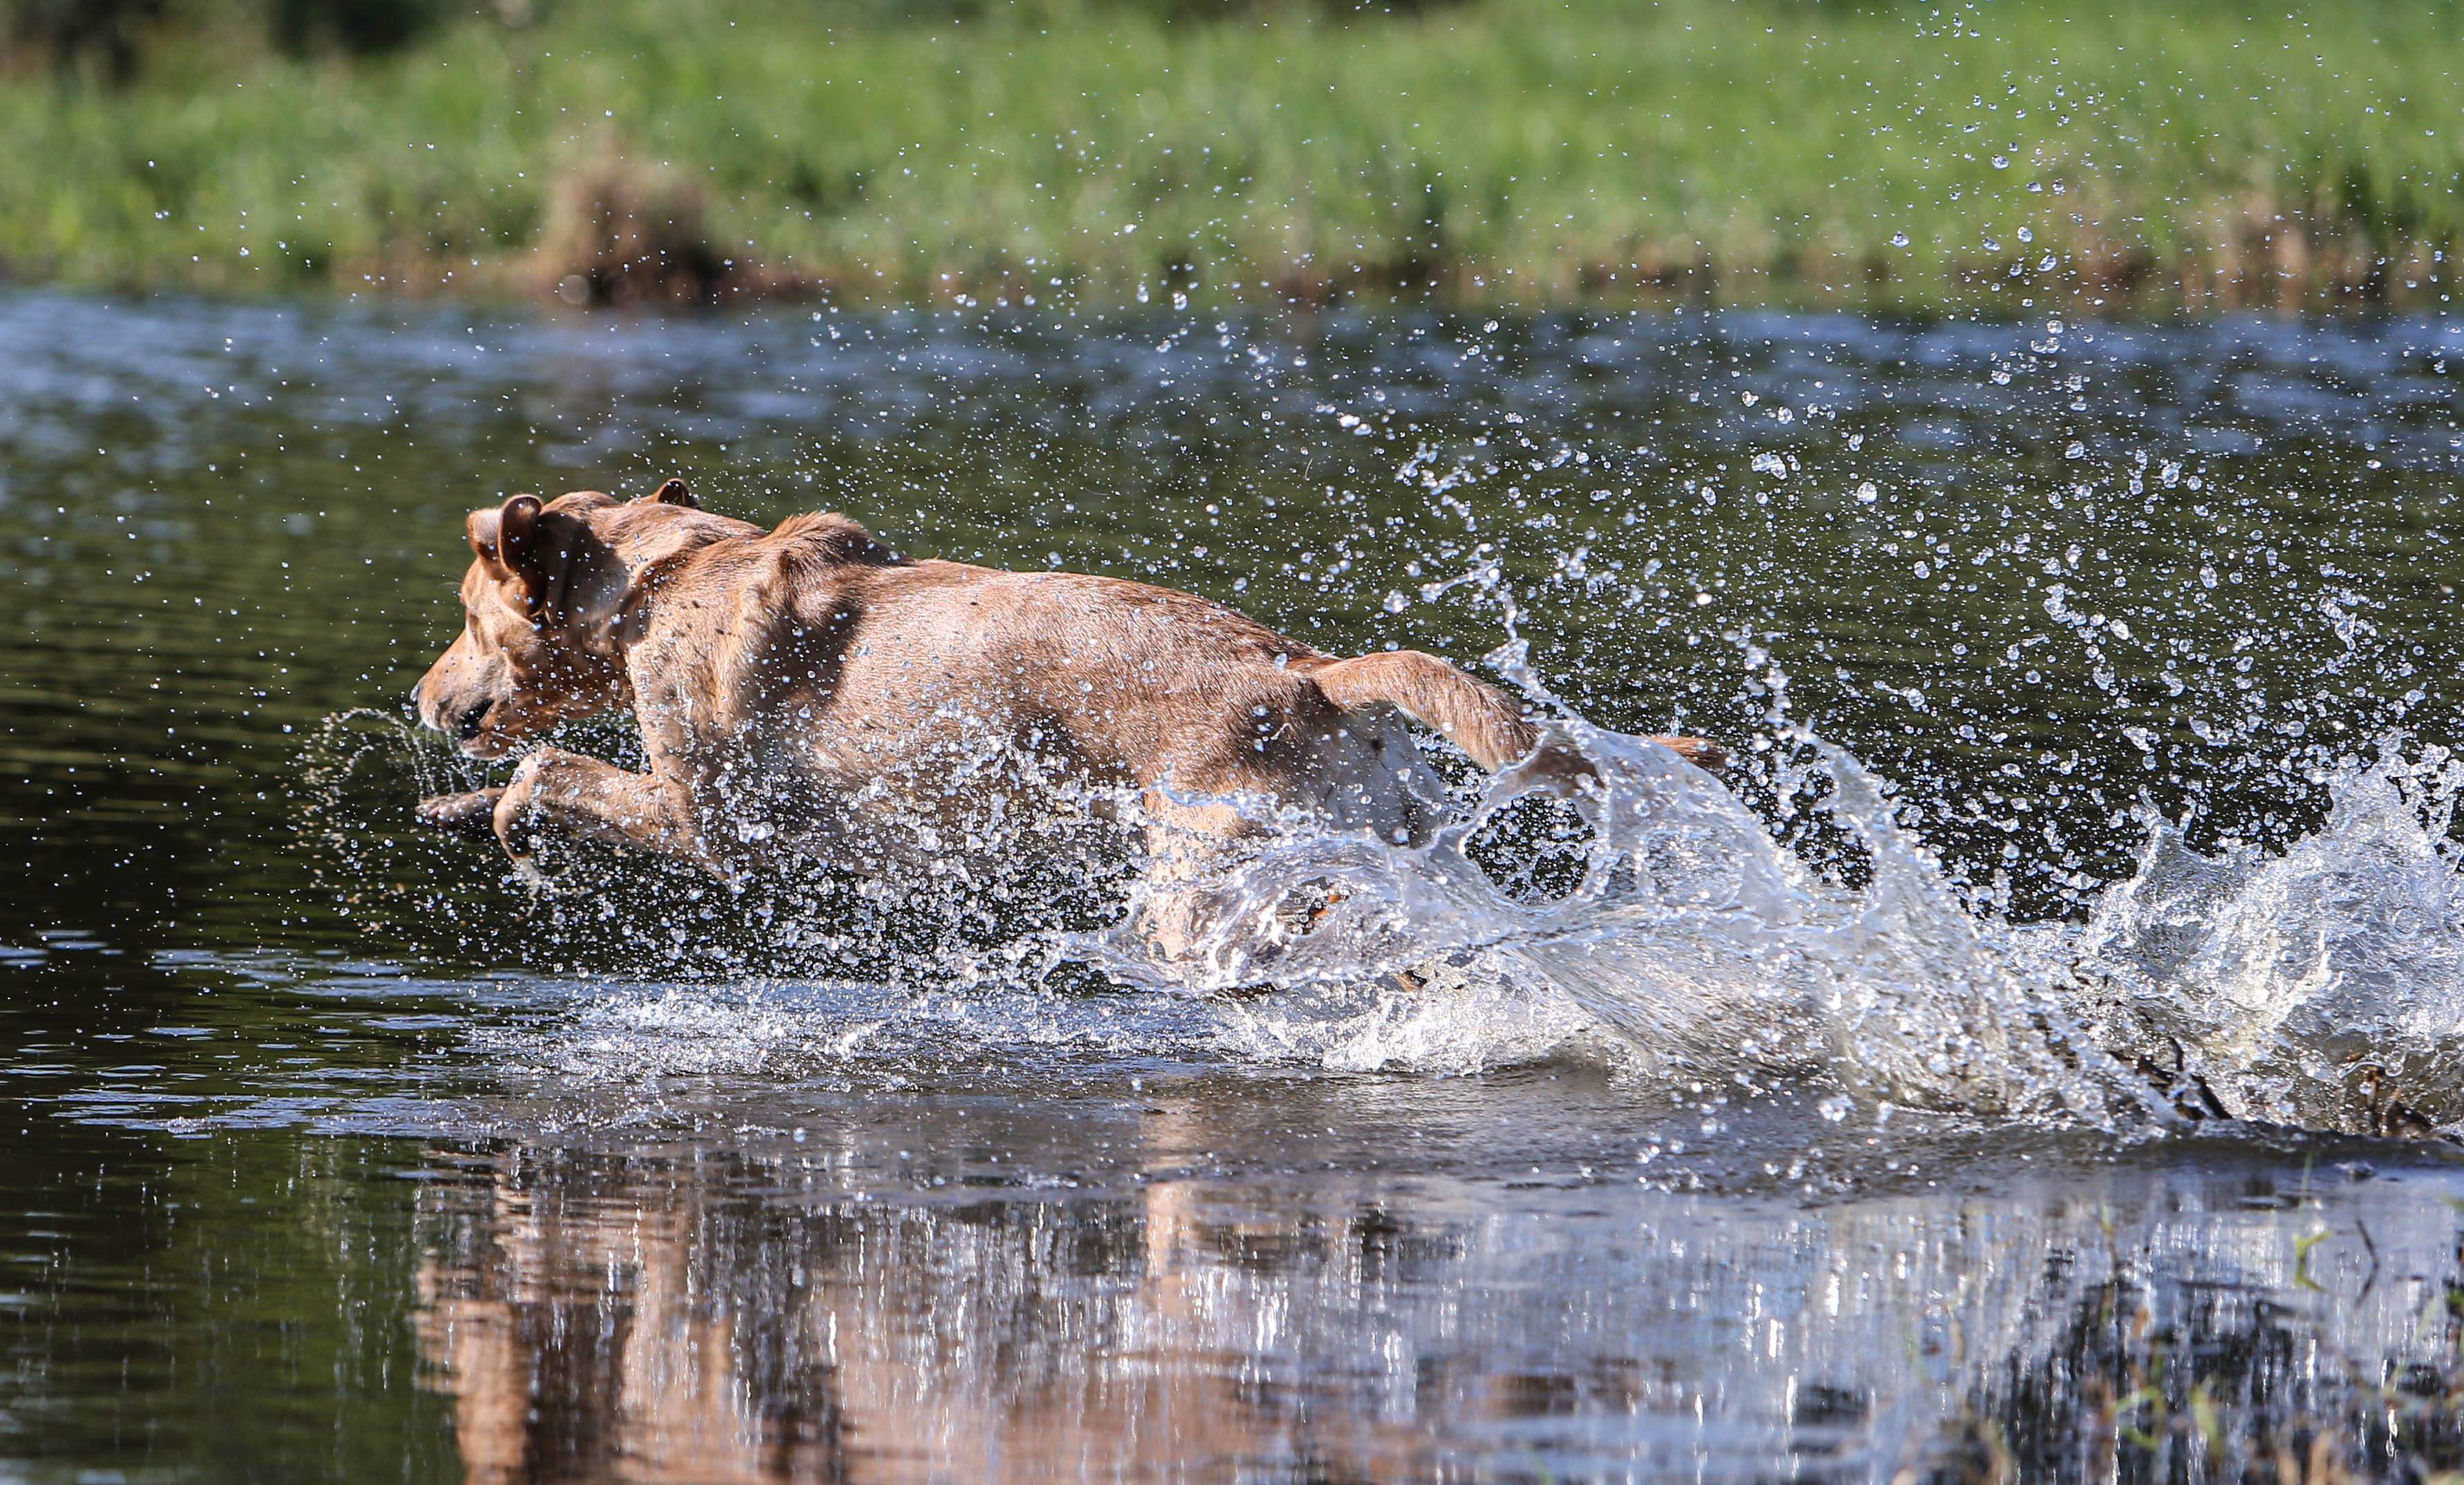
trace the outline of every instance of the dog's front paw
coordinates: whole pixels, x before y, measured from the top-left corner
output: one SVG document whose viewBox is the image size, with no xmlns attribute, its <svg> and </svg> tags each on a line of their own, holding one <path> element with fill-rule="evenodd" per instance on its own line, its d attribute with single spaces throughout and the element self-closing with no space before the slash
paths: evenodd
<svg viewBox="0 0 2464 1485">
<path fill-rule="evenodd" d="M 504 792 L 500 787 L 465 793 L 433 797 L 421 800 L 414 815 L 421 824 L 469 839 L 484 841 L 494 839 L 494 817 L 497 803 Z"/>
</svg>

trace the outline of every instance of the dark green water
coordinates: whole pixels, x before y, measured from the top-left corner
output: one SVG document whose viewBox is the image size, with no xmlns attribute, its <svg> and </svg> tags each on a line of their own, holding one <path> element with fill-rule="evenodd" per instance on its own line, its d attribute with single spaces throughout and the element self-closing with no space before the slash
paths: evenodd
<svg viewBox="0 0 2464 1485">
<path fill-rule="evenodd" d="M 2317 865 L 2231 912 L 2365 940 L 2399 897 L 2402 955 L 2320 951 L 2331 980 L 2408 996 L 2428 1057 L 2464 1043 L 2464 925 L 2436 819 L 2397 869 L 2379 837 L 2329 821 L 2330 776 L 2396 735 L 2406 755 L 2458 741 L 2455 332 L 2438 323 L 1916 327 L 1770 316 L 1051 324 L 792 316 L 738 321 L 473 319 L 467 311 L 117 303 L 21 294 L 0 299 L 0 1479 L 1488 1479 L 1877 1477 L 2018 1462 L 2036 1476 L 2207 1477 L 2316 1440 L 2361 1471 L 2454 1467 L 2460 1169 L 2445 1146 L 2246 1130 L 2074 1132 L 1980 1116 L 1824 1117 L 1811 1098 L 1650 1085 L 1556 1001 L 1316 1016 L 1017 975 L 965 978 L 906 938 L 806 950 L 882 921 L 787 925 L 776 905 L 645 866 L 543 899 L 479 848 L 413 838 L 410 798 L 460 767 L 389 720 L 454 626 L 462 513 L 519 490 L 641 489 L 683 472 L 711 507 L 758 518 L 835 507 L 914 553 L 1133 575 L 1208 593 L 1337 652 L 1397 641 L 1476 662 L 1516 627 L 1556 695 L 1601 726 L 1719 735 L 1748 758 L 1738 790 L 1771 811 L 1778 709 L 1896 783 L 1901 817 L 1980 903 L 2060 932 L 2133 875 L 2152 814 Z M 1497 560 L 1503 583 L 1422 591 Z"/>
</svg>

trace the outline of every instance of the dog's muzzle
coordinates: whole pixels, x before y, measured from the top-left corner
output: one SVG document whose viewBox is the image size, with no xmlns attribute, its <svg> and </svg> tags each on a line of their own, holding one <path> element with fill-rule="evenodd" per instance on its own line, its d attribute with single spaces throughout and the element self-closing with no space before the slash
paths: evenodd
<svg viewBox="0 0 2464 1485">
<path fill-rule="evenodd" d="M 458 741 L 467 743 L 479 735 L 495 704 L 493 700 L 484 699 L 466 709 L 457 716 L 448 717 L 439 707 L 431 709 L 423 682 L 414 685 L 409 699 L 412 713 L 419 723 L 433 730 L 451 733 Z"/>
</svg>

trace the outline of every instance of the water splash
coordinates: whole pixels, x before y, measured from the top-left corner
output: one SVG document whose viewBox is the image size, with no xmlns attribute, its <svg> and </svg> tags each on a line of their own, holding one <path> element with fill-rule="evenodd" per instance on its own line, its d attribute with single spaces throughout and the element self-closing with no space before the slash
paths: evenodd
<svg viewBox="0 0 2464 1485">
<path fill-rule="evenodd" d="M 1812 798 L 1833 843 L 1821 852 L 1657 743 L 1595 727 L 1570 711 L 1551 740 L 1588 758 L 1597 779 L 1573 804 L 1554 886 L 1500 875 L 1494 846 L 1542 799 L 1512 775 L 1476 787 L 1462 820 L 1420 847 L 1396 846 L 1280 818 L 1200 879 L 1104 892 L 1119 874 L 1089 857 L 1073 884 L 1110 906 L 1093 919 L 935 916 L 877 883 L 702 884 L 705 931 L 666 919 L 627 950 L 697 964 L 718 982 L 870 986 L 863 994 L 797 990 L 721 1012 L 723 1038 L 673 989 L 619 1002 L 576 1030 L 583 1060 L 650 1036 L 739 1068 L 854 1060 L 888 1047 L 981 1042 L 962 1026 L 1013 1041 L 1083 1020 L 1085 996 L 1052 993 L 1073 973 L 1168 997 L 1192 1011 L 1111 1023 L 1088 1045 L 1180 1057 L 1195 1036 L 1236 1060 L 1449 1072 L 1578 1056 L 1705 1110 L 1775 1087 L 1812 1098 L 1833 1118 L 1887 1119 L 1893 1109 L 2110 1128 L 2162 1126 L 2175 1108 L 2154 1084 L 2197 1087 L 2207 1112 L 2358 1133 L 2421 1133 L 2464 1125 L 2464 884 L 2449 834 L 2464 766 L 2432 748 L 2409 760 L 2396 740 L 2327 781 L 2335 803 L 2324 828 L 2277 854 L 2243 845 L 2202 856 L 2176 825 L 2155 825 L 2135 872 L 2102 890 L 2086 924 L 2022 924 L 1965 892 L 1900 819 L 1889 792 L 1854 754 L 1781 724 L 1780 797 Z M 367 772 L 410 772 L 425 787 L 451 776 L 390 719 L 351 713 L 329 727 L 314 776 L 327 841 L 354 839 L 341 801 L 367 795 Z M 530 906 L 524 947 L 607 932 L 638 869 L 570 881 Z M 1166 952 L 1137 926 L 1157 892 L 1202 897 L 1190 939 Z M 429 883 L 405 899 L 451 900 L 453 888 Z"/>
<path fill-rule="evenodd" d="M 2217 1089 L 2229 1108 L 2243 1117 L 2376 1134 L 2454 1127 L 2464 1112 L 2464 883 L 2451 833 L 2464 764 L 2431 747 L 2408 759 L 2402 739 L 2388 738 L 2374 764 L 2350 763 L 2328 781 L 2332 805 L 2325 826 L 2277 855 L 2241 844 L 2209 857 L 2189 849 L 2180 825 L 2157 823 L 2132 877 L 2107 890 L 2078 941 L 2080 968 L 2102 980 L 2108 1038 L 2118 1045 L 2163 1043 Z"/>
<path fill-rule="evenodd" d="M 1828 809 L 1865 847 L 1865 882 L 1848 887 L 1791 853 L 1738 796 L 1656 743 L 1575 723 L 1553 738 L 1588 757 L 1599 781 L 1578 803 L 1591 837 L 1579 883 L 1562 895 L 1511 896 L 1475 863 L 1466 848 L 1529 789 L 1512 776 L 1491 784 L 1466 821 L 1417 850 L 1302 832 L 1279 835 L 1216 882 L 1217 910 L 1190 954 L 1167 960 L 1121 928 L 1082 938 L 1072 951 L 1130 983 L 1206 994 L 1271 984 L 1274 1005 L 1245 1011 L 1242 1031 L 1262 1048 L 1315 1047 L 1331 1065 L 1471 1066 L 1605 1034 L 1636 1076 L 1695 1090 L 1812 1082 L 1867 1103 L 2107 1124 L 2147 1112 L 2144 1082 L 2092 1044 L 2075 1023 L 2050 965 L 2004 923 L 1969 912 L 1933 860 L 1900 829 L 1879 787 L 1844 752 L 1817 747 L 1815 757 L 1835 782 Z M 1292 926 L 1281 906 L 1297 883 L 1339 884 L 1315 921 Z M 1331 1036 L 1324 1015 L 1365 982 L 1381 988 Z M 1300 1014 L 1280 1004 L 1297 994 L 1318 996 Z"/>
</svg>

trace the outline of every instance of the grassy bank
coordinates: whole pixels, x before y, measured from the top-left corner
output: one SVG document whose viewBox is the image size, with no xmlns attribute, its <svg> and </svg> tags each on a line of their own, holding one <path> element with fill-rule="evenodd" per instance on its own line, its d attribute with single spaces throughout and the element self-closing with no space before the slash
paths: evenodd
<svg viewBox="0 0 2464 1485">
<path fill-rule="evenodd" d="M 235 32 L 165 24 L 124 86 L 19 64 L 0 84 L 0 270 L 14 277 L 112 286 L 548 294 L 611 299 L 806 292 L 855 300 L 1328 296 L 1400 293 L 1524 303 L 1664 294 L 1915 309 L 2153 295 L 2216 304 L 2441 303 L 2464 227 L 2464 7 L 2446 0 L 2292 5 L 2064 3 L 1916 6 L 1873 0 L 1468 0 L 1394 14 L 1270 8 L 1202 19 L 1129 4 L 985 6 L 900 20 L 847 0 L 550 0 L 451 18 L 385 57 L 275 57 Z"/>
</svg>

